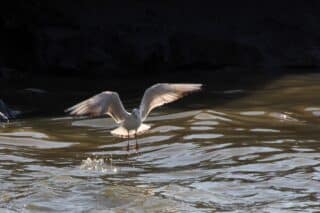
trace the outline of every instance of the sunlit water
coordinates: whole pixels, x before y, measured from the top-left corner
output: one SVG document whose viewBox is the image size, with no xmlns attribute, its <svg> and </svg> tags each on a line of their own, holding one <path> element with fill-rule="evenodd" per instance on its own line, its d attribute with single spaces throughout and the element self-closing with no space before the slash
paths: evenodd
<svg viewBox="0 0 320 213">
<path fill-rule="evenodd" d="M 143 210 L 147 212 L 205 212 L 220 211 L 261 212 L 320 211 L 320 75 L 291 76 L 271 82 L 256 90 L 237 88 L 226 91 L 206 91 L 206 99 L 195 99 L 191 98 L 172 107 L 168 106 L 154 112 L 146 123 L 151 124 L 152 129 L 138 138 L 139 150 L 135 150 L 135 140 L 130 140 L 130 151 L 127 151 L 127 140 L 113 137 L 108 131 L 116 126 L 110 119 L 73 119 L 69 117 L 61 117 L 18 120 L 0 127 L 0 211 L 18 212 L 138 212 Z M 231 100 L 216 106 L 213 93 Z M 197 100 L 199 105 L 191 102 Z"/>
</svg>

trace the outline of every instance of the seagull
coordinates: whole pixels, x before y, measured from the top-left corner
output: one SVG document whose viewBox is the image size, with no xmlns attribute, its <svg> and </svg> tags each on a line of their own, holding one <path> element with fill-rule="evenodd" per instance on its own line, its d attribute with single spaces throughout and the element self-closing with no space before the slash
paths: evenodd
<svg viewBox="0 0 320 213">
<path fill-rule="evenodd" d="M 9 121 L 8 117 L 1 112 L 0 113 L 0 123 L 3 119 L 4 120 L 7 122 L 9 122 Z"/>
<path fill-rule="evenodd" d="M 134 108 L 131 113 L 126 111 L 117 92 L 111 91 L 104 91 L 67 109 L 64 111 L 71 115 L 76 116 L 83 116 L 87 115 L 95 117 L 99 116 L 108 115 L 119 125 L 119 127 L 111 131 L 111 134 L 120 137 L 126 138 L 135 137 L 139 134 L 141 134 L 150 129 L 150 126 L 143 123 L 152 110 L 163 105 L 177 100 L 190 93 L 201 90 L 202 84 L 189 84 L 183 83 L 179 84 L 163 83 L 159 83 L 150 87 L 145 91 L 141 102 L 139 108 Z M 128 141 L 128 150 L 129 148 L 129 139 Z M 136 139 L 136 147 L 138 146 Z"/>
</svg>

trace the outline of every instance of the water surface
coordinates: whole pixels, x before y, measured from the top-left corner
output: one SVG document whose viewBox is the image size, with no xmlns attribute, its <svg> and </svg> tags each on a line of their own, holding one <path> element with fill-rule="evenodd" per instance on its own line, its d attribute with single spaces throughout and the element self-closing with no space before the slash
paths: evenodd
<svg viewBox="0 0 320 213">
<path fill-rule="evenodd" d="M 305 211 L 309 212 L 320 211 L 320 75 L 311 74 L 306 76 L 292 75 L 273 81 L 258 89 L 236 88 L 218 91 L 205 91 L 206 99 L 193 97 L 174 105 L 155 111 L 147 121 L 152 127 L 150 131 L 139 137 L 139 150 L 134 149 L 135 140 L 130 140 L 131 150 L 127 151 L 127 140 L 113 137 L 108 132 L 116 125 L 109 119 L 75 119 L 66 116 L 20 119 L 8 124 L 3 124 L 0 130 L 0 210 L 12 212 L 138 212 L 142 210 L 149 212 L 172 212 L 253 211 L 276 212 Z M 228 100 L 215 105 L 217 95 Z M 139 100 L 134 99 L 127 101 L 137 106 Z"/>
</svg>

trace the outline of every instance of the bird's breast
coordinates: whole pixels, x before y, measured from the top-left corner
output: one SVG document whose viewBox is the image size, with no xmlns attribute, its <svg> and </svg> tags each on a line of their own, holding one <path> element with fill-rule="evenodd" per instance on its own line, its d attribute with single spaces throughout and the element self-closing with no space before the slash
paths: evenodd
<svg viewBox="0 0 320 213">
<path fill-rule="evenodd" d="M 134 130 L 138 129 L 139 125 L 140 127 L 141 121 L 141 120 L 136 118 L 132 116 L 128 117 L 123 123 L 122 126 L 128 130 Z"/>
</svg>

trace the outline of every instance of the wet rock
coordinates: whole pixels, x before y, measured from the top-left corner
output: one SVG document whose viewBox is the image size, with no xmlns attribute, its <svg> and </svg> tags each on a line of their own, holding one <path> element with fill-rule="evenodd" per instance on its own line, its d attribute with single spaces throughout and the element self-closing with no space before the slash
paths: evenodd
<svg viewBox="0 0 320 213">
<path fill-rule="evenodd" d="M 73 27 L 61 26 L 56 26 L 54 27 L 47 27 L 39 30 L 37 39 L 39 40 L 37 47 L 37 51 L 39 54 L 39 65 L 45 70 L 52 72 L 69 74 L 78 73 L 76 74 L 86 73 L 90 70 L 96 72 L 100 72 L 101 70 L 114 69 L 115 65 L 110 54 L 106 51 L 103 36 L 106 34 L 95 32 L 94 33 L 79 29 L 74 29 Z"/>
<path fill-rule="evenodd" d="M 23 73 L 22 73 L 18 70 L 13 68 L 5 67 L 6 66 L 2 67 L 0 65 L 0 80 L 11 80 L 15 79 L 17 80 L 23 78 Z"/>
<path fill-rule="evenodd" d="M 262 61 L 262 54 L 257 47 L 253 45 L 243 44 L 238 41 L 230 39 L 222 39 L 203 35 L 187 34 L 178 33 L 170 38 L 170 45 L 172 53 L 171 63 L 177 66 L 188 67 L 188 66 L 195 67 L 219 67 L 227 65 L 237 66 L 252 65 L 259 65 Z"/>
<path fill-rule="evenodd" d="M 81 2 L 76 7 L 70 2 L 41 1 L 33 4 L 26 4 L 21 1 L 12 1 L 9 8 L 4 7 L 0 8 L 1 15 L 0 22 L 1 37 L 0 63 L 5 66 L 12 67 L 20 72 L 41 73 L 57 73 L 65 75 L 75 75 L 84 74 L 89 75 L 122 73 L 127 74 L 139 72 L 156 72 L 162 74 L 176 68 L 191 69 L 212 68 L 213 71 L 222 66 L 267 67 L 315 67 L 320 66 L 319 35 L 320 28 L 318 24 L 320 20 L 318 13 L 320 5 L 317 1 L 300 2 L 278 1 L 273 0 L 266 3 L 258 3 L 254 1 L 246 1 L 242 3 L 233 2 L 232 8 L 228 2 L 214 3 L 208 0 L 201 3 L 186 3 L 182 5 L 176 1 L 169 5 L 164 2 L 151 5 L 148 1 L 139 1 L 138 6 L 129 1 L 125 1 L 121 4 L 112 0 L 107 3 L 102 1 Z M 122 4 L 129 5 L 124 10 Z"/>
<path fill-rule="evenodd" d="M 33 93 L 40 94 L 44 94 L 49 93 L 45 90 L 36 88 L 27 88 L 22 90 L 23 91 Z"/>
<path fill-rule="evenodd" d="M 169 33 L 164 32 L 159 29 L 146 29 L 143 31 L 127 33 L 117 37 L 117 43 L 111 51 L 113 58 L 118 58 L 119 66 L 124 65 L 132 68 L 148 70 L 160 70 L 163 68 L 206 68 L 219 67 L 229 65 L 234 65 L 241 66 L 251 64 L 252 66 L 261 63 L 262 59 L 262 55 L 258 49 L 254 46 L 247 45 L 237 41 L 231 40 L 225 40 L 217 38 L 209 38 L 204 35 L 197 35 L 193 33 L 177 33 L 173 32 Z"/>
<path fill-rule="evenodd" d="M 0 67 L 0 79 L 6 80 L 10 78 L 11 72 L 11 70 L 7 68 L 3 67 Z"/>
<path fill-rule="evenodd" d="M 111 46 L 110 50 L 111 56 L 115 59 L 118 66 L 122 67 L 138 69 L 149 70 L 159 69 L 164 66 L 168 64 L 171 57 L 171 51 L 169 45 L 169 35 L 164 32 L 160 31 L 156 26 L 152 27 L 147 27 L 145 26 L 140 28 L 138 25 L 128 32 L 119 33 L 113 37 L 114 42 Z"/>
</svg>

